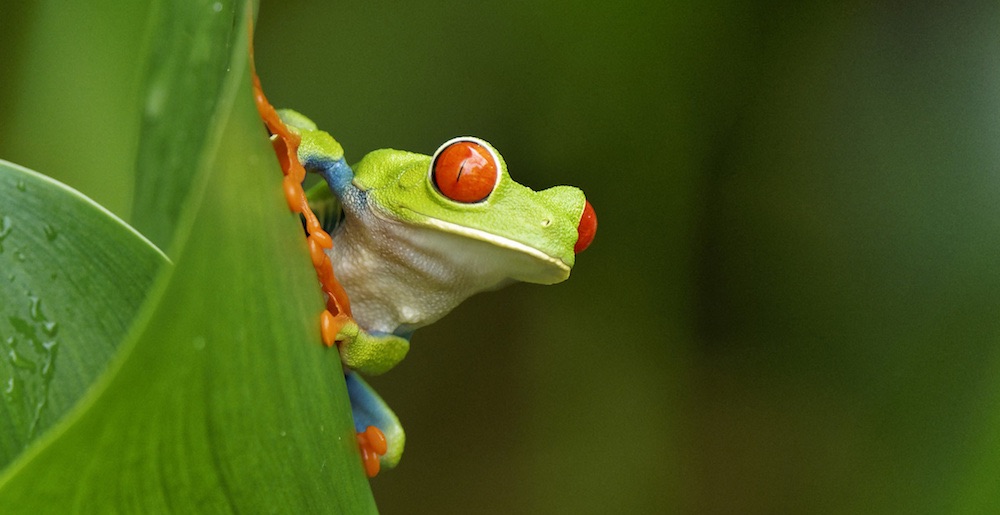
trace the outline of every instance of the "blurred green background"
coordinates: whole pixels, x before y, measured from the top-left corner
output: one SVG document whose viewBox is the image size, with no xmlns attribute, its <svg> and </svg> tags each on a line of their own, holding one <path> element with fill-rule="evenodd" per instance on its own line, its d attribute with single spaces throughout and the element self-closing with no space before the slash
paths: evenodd
<svg viewBox="0 0 1000 515">
<path fill-rule="evenodd" d="M 563 182 L 583 187 L 597 211 L 601 229 L 566 283 L 550 287 L 520 285 L 474 298 L 444 320 L 417 333 L 408 360 L 373 384 L 398 413 L 409 435 L 401 467 L 371 481 L 383 513 L 932 512 L 988 511 L 1000 502 L 1000 270 L 1000 9 L 996 2 L 832 2 L 806 6 L 793 2 L 336 2 L 263 0 L 256 39 L 258 69 L 271 102 L 303 111 L 341 140 L 351 161 L 376 148 L 392 147 L 429 153 L 452 135 L 475 134 L 499 148 L 516 180 L 538 189 Z M 0 156 L 65 181 L 126 218 L 133 208 L 131 177 L 105 174 L 135 160 L 147 37 L 146 8 L 104 0 L 65 6 L 0 1 Z"/>
</svg>

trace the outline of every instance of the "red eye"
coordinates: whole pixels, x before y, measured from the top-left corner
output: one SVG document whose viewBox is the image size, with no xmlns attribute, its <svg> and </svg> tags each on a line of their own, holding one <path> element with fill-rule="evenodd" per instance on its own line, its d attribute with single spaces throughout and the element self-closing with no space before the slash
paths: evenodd
<svg viewBox="0 0 1000 515">
<path fill-rule="evenodd" d="M 584 210 L 578 224 L 578 239 L 574 248 L 574 253 L 578 254 L 587 248 L 593 240 L 597 229 L 597 221 L 596 214 L 589 201 L 586 201 Z"/>
<path fill-rule="evenodd" d="M 432 178 L 438 190 L 449 199 L 464 203 L 473 203 L 481 201 L 490 195 L 497 181 L 499 171 L 498 164 L 490 150 L 481 144 L 470 140 L 458 140 L 448 144 L 437 153 L 432 164 Z"/>
</svg>

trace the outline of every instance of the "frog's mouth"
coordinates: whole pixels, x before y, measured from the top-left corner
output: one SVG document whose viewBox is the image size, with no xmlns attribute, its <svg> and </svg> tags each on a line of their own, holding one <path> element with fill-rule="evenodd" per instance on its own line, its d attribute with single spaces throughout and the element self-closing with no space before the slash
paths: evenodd
<svg viewBox="0 0 1000 515">
<path fill-rule="evenodd" d="M 485 231 L 456 224 L 433 217 L 407 207 L 400 206 L 412 215 L 411 219 L 429 231 L 441 234 L 448 234 L 469 242 L 479 242 L 494 248 L 508 250 L 535 265 L 529 266 L 510 278 L 520 281 L 541 284 L 555 284 L 568 279 L 573 263 L 567 263 L 562 259 L 530 245 Z M 522 262 L 522 268 L 528 262 Z M 512 265 L 512 261 L 506 260 Z"/>
<path fill-rule="evenodd" d="M 480 230 L 459 225 L 423 215 L 425 219 L 425 224 L 441 231 L 489 243 L 501 248 L 512 250 L 549 264 L 563 272 L 568 276 L 571 266 L 558 257 L 551 256 L 541 250 L 511 239 Z"/>
</svg>

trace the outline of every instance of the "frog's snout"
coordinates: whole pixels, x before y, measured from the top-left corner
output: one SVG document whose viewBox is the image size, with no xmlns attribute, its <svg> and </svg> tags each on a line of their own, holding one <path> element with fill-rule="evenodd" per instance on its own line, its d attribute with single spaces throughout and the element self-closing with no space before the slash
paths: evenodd
<svg viewBox="0 0 1000 515">
<path fill-rule="evenodd" d="M 591 243 L 595 236 L 597 228 L 597 220 L 595 212 L 589 201 L 585 201 L 585 206 L 578 224 L 578 238 L 574 248 L 574 253 L 578 254 L 587 248 Z"/>
</svg>

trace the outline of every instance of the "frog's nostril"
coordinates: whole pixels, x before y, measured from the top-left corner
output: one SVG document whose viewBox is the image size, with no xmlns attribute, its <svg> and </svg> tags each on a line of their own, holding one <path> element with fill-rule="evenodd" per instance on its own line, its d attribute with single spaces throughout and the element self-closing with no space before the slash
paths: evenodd
<svg viewBox="0 0 1000 515">
<path fill-rule="evenodd" d="M 597 220 L 595 212 L 589 201 L 585 201 L 585 206 L 578 225 L 578 239 L 574 247 L 574 253 L 578 254 L 587 248 L 591 243 L 595 237 L 597 226 Z"/>
</svg>

